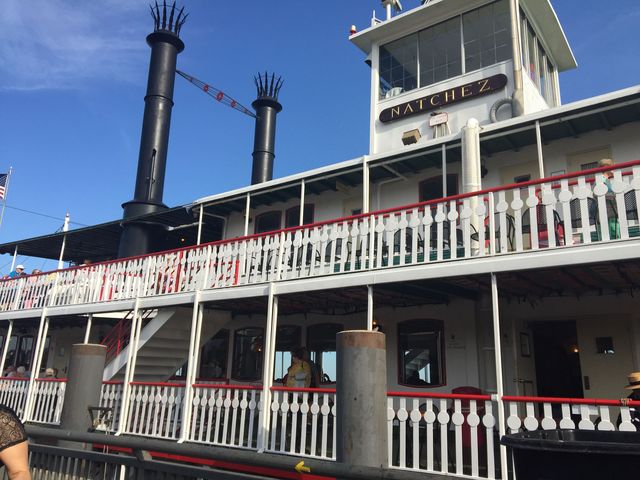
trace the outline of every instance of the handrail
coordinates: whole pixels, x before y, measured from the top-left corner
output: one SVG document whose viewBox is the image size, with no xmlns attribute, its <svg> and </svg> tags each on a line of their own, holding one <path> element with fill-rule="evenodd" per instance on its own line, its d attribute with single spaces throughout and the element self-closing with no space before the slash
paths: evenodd
<svg viewBox="0 0 640 480">
<path fill-rule="evenodd" d="M 492 400 L 491 395 L 481 394 L 459 394 L 437 393 L 415 392 L 407 392 L 391 391 L 386 393 L 388 397 L 397 397 L 420 398 L 449 399 L 474 400 L 487 401 Z"/>
<path fill-rule="evenodd" d="M 519 396 L 503 396 L 501 400 L 509 402 L 519 402 L 542 403 L 561 403 L 577 405 L 611 406 L 626 406 L 622 399 L 615 400 L 605 399 L 574 398 L 554 397 L 541 397 Z M 627 405 L 640 407 L 640 401 L 624 399 Z"/>
<path fill-rule="evenodd" d="M 158 252 L 111 260 L 44 272 L 32 275 L 25 275 L 14 278 L 0 279 L 0 283 L 56 273 L 84 269 L 91 269 L 116 263 L 133 261 L 144 258 L 149 258 L 196 249 L 265 237 L 276 236 L 280 234 L 305 229 L 316 228 L 326 225 L 367 218 L 374 216 L 383 215 L 399 211 L 428 206 L 446 202 L 456 201 L 502 191 L 506 191 L 515 188 L 521 189 L 531 186 L 544 184 L 583 176 L 587 176 L 603 172 L 625 169 L 636 166 L 640 166 L 640 159 L 611 166 L 601 167 L 519 183 L 504 185 L 427 201 L 414 203 L 375 211 L 292 227 L 262 233 L 236 237 L 195 245 L 181 247 Z"/>
<path fill-rule="evenodd" d="M 218 389 L 239 390 L 252 390 L 259 391 L 263 388 L 258 386 L 238 385 L 222 384 L 223 383 L 217 384 L 195 383 L 191 386 L 194 388 Z"/>
<path fill-rule="evenodd" d="M 186 383 L 181 383 L 159 382 L 146 382 L 134 381 L 129 383 L 131 384 L 129 385 L 136 386 L 156 386 L 177 387 L 185 387 Z"/>
<path fill-rule="evenodd" d="M 296 393 L 329 393 L 336 394 L 336 389 L 317 388 L 305 388 L 287 387 L 273 386 L 269 388 L 272 391 L 280 391 Z"/>
</svg>

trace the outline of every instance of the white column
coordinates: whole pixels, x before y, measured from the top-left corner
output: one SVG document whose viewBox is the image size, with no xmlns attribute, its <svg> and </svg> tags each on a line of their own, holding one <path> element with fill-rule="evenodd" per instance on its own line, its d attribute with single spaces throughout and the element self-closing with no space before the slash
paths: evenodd
<svg viewBox="0 0 640 480">
<path fill-rule="evenodd" d="M 273 383 L 275 352 L 275 345 L 277 325 L 278 298 L 274 293 L 274 285 L 272 282 L 269 287 L 267 319 L 266 324 L 264 344 L 263 363 L 263 373 L 262 408 L 262 422 L 259 428 L 257 446 L 260 453 L 268 448 L 271 413 L 271 388 Z"/>
<path fill-rule="evenodd" d="M 10 271 L 14 271 L 17 262 L 18 246 L 17 244 L 14 249 L 14 253 L 13 255 L 11 267 Z"/>
<path fill-rule="evenodd" d="M 492 272 L 491 277 L 491 293 L 492 301 L 493 323 L 494 348 L 495 356 L 496 380 L 498 411 L 498 428 L 500 438 L 505 434 L 506 430 L 504 404 L 502 398 L 504 394 L 504 387 L 502 369 L 502 356 L 499 309 L 498 292 L 497 280 L 496 276 Z M 505 446 L 501 444 L 500 448 L 501 478 L 504 479 L 508 478 L 507 465 L 507 450 Z"/>
<path fill-rule="evenodd" d="M 64 253 L 66 245 L 66 233 L 63 237 L 57 269 L 59 270 L 63 269 L 64 265 Z M 63 228 L 63 232 L 67 232 L 69 228 L 70 216 L 68 212 L 67 212 L 65 216 L 65 218 Z"/>
<path fill-rule="evenodd" d="M 377 149 L 376 144 L 377 140 L 376 135 L 377 110 L 379 95 L 379 88 L 380 84 L 379 79 L 379 44 L 374 42 L 371 46 L 371 52 L 370 56 L 371 62 L 371 81 L 370 90 L 371 94 L 370 103 L 370 145 L 369 154 L 375 154 Z"/>
<path fill-rule="evenodd" d="M 13 320 L 10 320 L 5 339 L 3 349 L 2 356 L 0 362 L 0 376 L 2 376 L 4 372 L 5 368 L 6 359 L 13 328 Z"/>
<path fill-rule="evenodd" d="M 514 88 L 512 109 L 514 117 L 524 115 L 524 109 L 523 78 L 520 26 L 520 13 L 519 0 L 510 0 L 509 4 L 510 8 L 510 14 L 512 49 L 512 54 L 514 70 Z"/>
<path fill-rule="evenodd" d="M 250 208 L 250 193 L 247 193 L 246 196 L 245 218 L 244 225 L 244 236 L 248 235 Z"/>
<path fill-rule="evenodd" d="M 302 179 L 301 183 L 300 202 L 299 222 L 299 226 L 304 224 L 304 209 L 305 203 L 306 187 L 306 183 L 304 179 Z"/>
<path fill-rule="evenodd" d="M 31 373 L 28 386 L 25 407 L 22 420 L 25 422 L 30 421 L 34 403 L 35 380 L 37 377 L 42 357 L 46 335 L 48 331 L 49 320 L 46 314 L 46 308 L 43 308 L 34 353 L 33 361 L 31 365 Z"/>
<path fill-rule="evenodd" d="M 540 126 L 540 122 L 537 120 L 535 123 L 536 133 L 537 149 L 537 153 L 539 173 L 539 178 L 541 179 L 545 177 L 544 161 L 543 157 L 542 142 Z"/>
<path fill-rule="evenodd" d="M 203 222 L 203 215 L 204 205 L 200 205 L 199 216 L 198 226 L 197 237 L 197 245 L 200 245 L 201 241 L 202 228 Z"/>
<path fill-rule="evenodd" d="M 447 184 L 447 162 L 446 145 L 444 142 L 442 145 L 442 185 L 443 197 L 448 197 Z"/>
<path fill-rule="evenodd" d="M 90 334 L 92 326 L 93 314 L 89 314 L 87 319 L 86 332 L 85 330 L 84 344 L 88 344 L 89 342 Z"/>
<path fill-rule="evenodd" d="M 373 329 L 374 312 L 373 295 L 373 286 L 368 284 L 367 289 L 367 330 L 372 331 Z"/>
<path fill-rule="evenodd" d="M 202 321 L 203 317 L 203 307 L 201 303 L 201 290 L 195 292 L 191 325 L 189 350 L 187 362 L 187 370 L 185 382 L 185 391 L 183 399 L 183 417 L 179 441 L 180 444 L 187 439 L 190 430 L 193 393 L 193 385 L 196 380 L 200 346 Z"/>
<path fill-rule="evenodd" d="M 130 382 L 133 381 L 135 369 L 135 361 L 137 358 L 136 352 L 139 338 L 139 325 L 140 321 L 139 314 L 139 297 L 137 297 L 134 306 L 129 343 L 127 347 L 127 360 L 125 372 L 125 377 L 123 382 L 122 401 L 118 429 L 115 435 L 121 435 L 124 431 L 128 422 L 129 402 L 131 390 Z"/>
<path fill-rule="evenodd" d="M 363 158 L 363 182 L 362 213 L 369 213 L 370 209 L 370 173 L 368 160 L 368 156 L 366 154 Z"/>
<path fill-rule="evenodd" d="M 462 128 L 462 185 L 463 189 L 462 193 L 476 192 L 482 189 L 481 178 L 480 128 L 478 120 L 474 118 L 470 118 L 467 122 L 466 126 Z M 473 213 L 470 220 L 472 231 L 479 232 L 479 224 L 485 219 L 479 219 L 475 213 L 477 210 L 479 201 L 477 197 L 471 197 L 469 200 L 470 207 Z M 471 245 L 474 251 L 484 245 L 484 239 L 478 239 L 477 245 Z M 489 214 L 492 219 L 492 213 Z"/>
</svg>

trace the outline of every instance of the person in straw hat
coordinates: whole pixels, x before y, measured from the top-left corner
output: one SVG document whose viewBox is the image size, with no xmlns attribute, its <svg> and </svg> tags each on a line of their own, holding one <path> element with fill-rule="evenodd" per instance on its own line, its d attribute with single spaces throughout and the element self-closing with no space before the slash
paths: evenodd
<svg viewBox="0 0 640 480">
<path fill-rule="evenodd" d="M 628 375 L 628 385 L 623 388 L 631 390 L 631 394 L 628 397 L 620 399 L 623 406 L 629 406 L 630 401 L 640 401 L 640 371 L 638 372 L 633 372 Z M 636 431 L 640 431 L 640 407 L 634 406 L 630 406 L 629 408 L 632 424 L 636 427 Z"/>
</svg>

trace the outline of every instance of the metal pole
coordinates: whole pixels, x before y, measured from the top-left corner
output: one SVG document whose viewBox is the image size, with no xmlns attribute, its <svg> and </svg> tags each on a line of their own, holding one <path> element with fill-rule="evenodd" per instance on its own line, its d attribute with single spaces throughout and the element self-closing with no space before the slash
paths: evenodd
<svg viewBox="0 0 640 480">
<path fill-rule="evenodd" d="M 14 253 L 13 257 L 10 271 L 14 271 L 15 270 L 15 266 L 17 262 L 18 246 L 17 244 L 14 249 Z"/>
<path fill-rule="evenodd" d="M 504 388 L 502 368 L 502 363 L 501 340 L 498 294 L 497 278 L 495 274 L 491 272 L 491 290 L 492 302 L 493 324 L 494 347 L 495 357 L 496 380 L 498 411 L 498 426 L 500 438 L 506 434 L 505 422 L 505 415 L 504 406 L 502 398 L 504 394 Z M 500 444 L 501 478 L 505 479 L 508 478 L 507 465 L 507 451 L 506 446 Z"/>
<path fill-rule="evenodd" d="M 46 315 L 46 308 L 43 308 L 35 347 L 33 360 L 31 366 L 31 373 L 28 386 L 24 412 L 23 413 L 23 422 L 29 421 L 31 418 L 32 408 L 34 401 L 35 379 L 37 375 L 42 354 L 44 341 L 43 338 L 47 335 L 49 319 Z"/>
<path fill-rule="evenodd" d="M 306 187 L 306 183 L 304 179 L 302 179 L 301 184 L 300 202 L 299 223 L 300 226 L 304 224 L 304 209 L 305 203 Z"/>
<path fill-rule="evenodd" d="M 203 211 L 204 207 L 205 206 L 201 205 L 199 213 L 198 229 L 197 234 L 197 245 L 200 245 L 201 241 L 202 228 L 203 222 Z"/>
<path fill-rule="evenodd" d="M 337 438 L 336 460 L 345 464 L 352 465 L 387 468 L 389 464 L 387 413 L 386 354 L 385 337 L 384 333 L 358 330 L 349 330 L 337 333 L 337 373 L 336 398 L 337 420 Z M 375 375 L 363 375 L 363 372 L 375 372 Z"/>
<path fill-rule="evenodd" d="M 248 235 L 249 220 L 250 208 L 250 194 L 249 191 L 246 195 L 245 219 L 244 226 L 244 236 Z"/>
<path fill-rule="evenodd" d="M 366 154 L 363 158 L 363 188 L 362 209 L 362 213 L 369 213 L 370 205 L 370 173 L 368 160 L 368 156 Z"/>
<path fill-rule="evenodd" d="M 442 143 L 442 184 L 443 198 L 448 196 L 447 185 L 447 163 L 446 144 Z"/>
<path fill-rule="evenodd" d="M 6 335 L 2 356 L 0 362 L 0 376 L 4 376 L 5 364 L 8 351 L 10 339 L 12 334 L 13 326 L 13 320 L 10 320 Z"/>
<path fill-rule="evenodd" d="M 63 237 L 57 269 L 59 270 L 63 269 L 63 263 L 64 254 L 66 243 L 66 235 L 63 236 Z M 65 218 L 63 228 L 63 232 L 67 232 L 69 228 L 70 216 L 68 212 L 67 212 L 65 216 Z"/>
<path fill-rule="evenodd" d="M 374 310 L 373 299 L 373 286 L 369 285 L 367 287 L 367 331 L 373 331 Z"/>
<path fill-rule="evenodd" d="M 128 412 L 128 406 L 131 386 L 130 385 L 130 378 L 133 378 L 133 370 L 136 368 L 133 361 L 134 355 L 133 353 L 136 347 L 135 341 L 139 319 L 138 313 L 139 305 L 139 297 L 137 297 L 134 306 L 130 336 L 127 354 L 127 362 L 125 372 L 125 376 L 123 384 L 122 401 L 118 428 L 115 435 L 121 435 L 126 427 Z"/>
<path fill-rule="evenodd" d="M 1 227 L 3 220 L 6 207 L 7 198 L 8 194 L 9 184 L 12 173 L 12 168 L 11 166 L 7 175 L 7 179 L 5 187 L 5 192 L 4 192 L 2 209 L 0 213 L 0 227 Z"/>
<path fill-rule="evenodd" d="M 195 294 L 192 317 L 190 336 L 189 350 L 187 362 L 187 370 L 185 382 L 185 393 L 183 401 L 183 417 L 179 441 L 180 444 L 186 440 L 190 430 L 191 416 L 191 404 L 193 396 L 193 385 L 195 382 L 197 367 L 197 352 L 199 349 L 202 319 L 203 315 L 201 301 L 201 292 L 199 289 Z"/>
<path fill-rule="evenodd" d="M 275 345 L 275 338 L 272 342 L 272 337 L 275 337 L 275 331 L 274 324 L 277 324 L 277 298 L 274 294 L 274 283 L 269 284 L 268 305 L 264 343 L 263 364 L 262 417 L 262 421 L 258 433 L 258 451 L 262 452 L 268 447 L 271 408 L 271 389 L 273 378 L 273 356 L 272 345 Z"/>
<path fill-rule="evenodd" d="M 88 344 L 89 342 L 90 335 L 92 324 L 93 314 L 89 314 L 88 316 L 87 323 L 84 340 L 83 344 Z"/>
<path fill-rule="evenodd" d="M 536 134 L 537 148 L 538 161 L 539 173 L 539 178 L 541 179 L 545 177 L 544 160 L 543 158 L 542 141 L 540 126 L 540 122 L 537 120 L 535 123 Z"/>
</svg>

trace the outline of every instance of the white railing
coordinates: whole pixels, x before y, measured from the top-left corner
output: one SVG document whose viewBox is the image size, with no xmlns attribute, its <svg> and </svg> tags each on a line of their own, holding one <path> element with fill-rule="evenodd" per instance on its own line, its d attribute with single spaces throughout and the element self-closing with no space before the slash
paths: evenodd
<svg viewBox="0 0 640 480">
<path fill-rule="evenodd" d="M 99 406 L 105 408 L 111 408 L 111 415 L 107 417 L 110 421 L 108 425 L 105 425 L 106 430 L 110 432 L 114 432 L 118 431 L 121 410 L 123 390 L 123 382 L 113 381 L 103 381 L 101 391 Z"/>
<path fill-rule="evenodd" d="M 168 439 L 178 439 L 181 428 L 185 385 L 176 383 L 160 383 L 132 382 L 130 385 L 131 389 L 127 421 L 124 429 L 124 433 Z"/>
<path fill-rule="evenodd" d="M 281 387 L 272 387 L 272 394 L 270 428 L 268 443 L 268 451 L 329 459 L 336 459 L 336 417 L 335 390 L 329 389 L 296 389 Z"/>
<path fill-rule="evenodd" d="M 612 179 L 606 180 L 599 169 L 494 189 L 263 234 L 250 236 L 156 254 L 0 281 L 0 311 L 38 308 L 45 305 L 62 306 L 145 297 L 342 273 L 471 258 L 603 242 L 640 236 L 639 216 L 640 194 L 640 161 L 615 166 Z"/>
<path fill-rule="evenodd" d="M 387 414 L 388 430 L 389 462 L 391 467 L 457 475 L 470 475 L 475 478 L 498 478 L 499 460 L 497 426 L 497 407 L 489 395 L 426 394 L 401 392 L 389 392 Z"/>
<path fill-rule="evenodd" d="M 191 416 L 187 440 L 195 442 L 251 449 L 258 449 L 258 432 L 263 411 L 261 401 L 262 387 L 233 386 L 216 384 L 195 384 L 194 389 Z"/>
<path fill-rule="evenodd" d="M 640 417 L 636 417 L 634 422 L 632 418 L 633 409 L 640 409 L 640 402 L 632 402 L 624 406 L 620 400 L 530 397 L 503 397 L 505 403 L 507 428 L 509 433 L 515 433 L 523 431 L 566 429 L 639 432 Z"/>
<path fill-rule="evenodd" d="M 55 379 L 39 378 L 35 379 L 33 392 L 34 398 L 34 406 L 30 421 L 37 423 L 52 424 L 56 425 L 60 424 L 67 379 Z"/>
<path fill-rule="evenodd" d="M 29 378 L 4 378 L 0 378 L 0 404 L 4 405 L 15 411 L 18 416 L 22 418 L 24 414 L 24 408 L 26 404 L 26 401 L 29 384 Z"/>
</svg>

